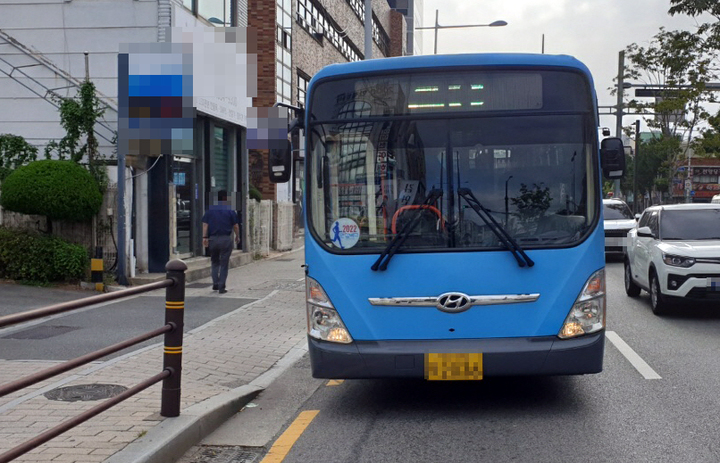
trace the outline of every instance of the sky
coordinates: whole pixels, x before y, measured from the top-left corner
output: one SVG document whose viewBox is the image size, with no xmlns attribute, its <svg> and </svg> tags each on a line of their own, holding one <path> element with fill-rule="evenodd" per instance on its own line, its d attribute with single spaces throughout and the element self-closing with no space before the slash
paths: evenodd
<svg viewBox="0 0 720 463">
<path fill-rule="evenodd" d="M 434 26 L 436 9 L 440 26 L 479 24 L 488 24 L 497 20 L 505 20 L 509 25 L 502 27 L 484 27 L 453 29 L 439 29 L 438 34 L 438 53 L 504 52 L 541 53 L 544 33 L 545 54 L 565 54 L 573 56 L 583 62 L 593 74 L 599 105 L 613 105 L 617 102 L 608 89 L 614 85 L 613 79 L 618 75 L 618 53 L 632 43 L 646 47 L 663 26 L 668 30 L 694 30 L 698 20 L 683 15 L 671 17 L 667 12 L 670 6 L 670 0 L 424 0 L 422 26 Z M 423 35 L 423 54 L 433 54 L 434 30 L 417 31 Z M 601 126 L 609 127 L 614 135 L 616 122 L 615 116 L 601 116 Z M 625 116 L 622 123 L 626 126 L 633 124 L 637 117 Z M 626 92 L 626 98 L 634 95 L 631 90 Z M 711 18 L 699 18 L 703 22 L 710 22 Z"/>
</svg>

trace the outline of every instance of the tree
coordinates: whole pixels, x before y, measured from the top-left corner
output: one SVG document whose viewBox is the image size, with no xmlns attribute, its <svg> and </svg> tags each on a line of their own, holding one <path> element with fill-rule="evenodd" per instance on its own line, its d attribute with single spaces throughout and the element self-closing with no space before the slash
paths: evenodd
<svg viewBox="0 0 720 463">
<path fill-rule="evenodd" d="M 45 147 L 45 159 L 51 159 L 54 153 L 56 159 L 72 161 L 76 163 L 80 163 L 86 160 L 89 171 L 96 179 L 101 191 L 104 191 L 107 184 L 107 175 L 104 165 L 98 155 L 98 149 L 99 143 L 94 131 L 94 127 L 98 119 L 104 115 L 104 105 L 98 97 L 94 84 L 87 79 L 81 85 L 75 98 L 61 98 L 59 102 L 60 124 L 66 130 L 66 135 L 59 141 L 52 140 Z"/>
<path fill-rule="evenodd" d="M 716 157 L 720 158 L 720 113 L 716 115 L 708 118 L 708 127 L 701 130 L 701 136 L 695 139 L 692 146 L 696 154 L 702 157 Z"/>
<path fill-rule="evenodd" d="M 720 2 L 705 0 L 670 0 L 671 6 L 669 10 L 670 15 L 684 14 L 696 18 L 705 14 L 715 18 L 714 22 L 700 24 L 698 28 L 697 37 L 706 53 L 712 58 L 713 63 L 717 63 L 720 50 Z M 692 145 L 693 149 L 700 155 L 720 157 L 720 111 L 714 116 L 709 117 L 707 121 L 709 126 L 701 129 L 701 136 Z"/>
<path fill-rule="evenodd" d="M 0 137 L 0 183 L 13 171 L 17 168 L 37 159 L 37 148 L 27 142 L 23 137 L 10 134 L 2 134 Z"/>
<path fill-rule="evenodd" d="M 641 196 L 655 191 L 668 192 L 671 179 L 675 172 L 675 166 L 670 164 L 667 160 L 671 158 L 671 154 L 679 150 L 679 140 L 671 138 L 654 138 L 641 143 L 639 156 L 636 164 L 634 156 L 626 156 L 627 174 L 622 180 L 621 187 L 624 192 L 632 192 L 637 185 L 637 194 Z M 635 183 L 635 167 L 637 163 L 637 183 Z"/>
<path fill-rule="evenodd" d="M 712 70 L 712 57 L 705 52 L 702 38 L 688 31 L 667 31 L 661 28 L 647 48 L 633 43 L 626 48 L 626 55 L 631 63 L 626 68 L 626 78 L 637 81 L 652 87 L 661 87 L 659 97 L 652 100 L 641 100 L 633 99 L 627 103 L 627 107 L 635 110 L 638 114 L 654 115 L 645 119 L 648 127 L 655 129 L 664 137 L 692 139 L 694 127 L 706 120 L 710 115 L 705 108 L 705 103 L 714 102 L 714 94 L 705 87 L 714 77 Z"/>
<path fill-rule="evenodd" d="M 668 12 L 670 15 L 685 14 L 693 17 L 697 17 L 704 14 L 708 14 L 715 18 L 717 22 L 701 24 L 698 29 L 698 34 L 704 36 L 705 46 L 709 49 L 720 50 L 720 2 L 712 0 L 670 0 L 671 6 Z"/>
<path fill-rule="evenodd" d="M 40 160 L 18 168 L 4 180 L 0 203 L 5 209 L 26 214 L 34 214 L 47 216 L 47 232 L 52 234 L 52 220 L 65 220 L 77 222 L 87 222 L 98 212 L 102 204 L 102 195 L 94 178 L 85 168 L 71 161 L 53 160 Z"/>
<path fill-rule="evenodd" d="M 510 198 L 511 203 L 518 209 L 518 213 L 524 220 L 531 221 L 536 221 L 542 217 L 550 206 L 552 200 L 549 187 L 542 188 L 543 183 L 535 184 L 530 188 L 525 183 L 521 183 L 519 196 L 514 198 Z"/>
<path fill-rule="evenodd" d="M 667 31 L 661 28 L 647 48 L 632 43 L 625 50 L 630 63 L 626 68 L 625 77 L 661 90 L 658 98 L 651 100 L 632 99 L 626 105 L 637 113 L 649 116 L 645 118 L 646 124 L 653 130 L 653 141 L 641 150 L 638 168 L 638 194 L 651 191 L 657 178 L 667 179 L 658 183 L 659 187 L 667 190 L 674 174 L 676 165 L 686 159 L 696 128 L 711 118 L 706 105 L 715 101 L 714 93 L 707 89 L 707 84 L 716 77 L 712 67 L 714 54 L 706 52 L 704 37 L 686 31 Z M 631 134 L 630 128 L 626 128 L 626 133 Z"/>
</svg>

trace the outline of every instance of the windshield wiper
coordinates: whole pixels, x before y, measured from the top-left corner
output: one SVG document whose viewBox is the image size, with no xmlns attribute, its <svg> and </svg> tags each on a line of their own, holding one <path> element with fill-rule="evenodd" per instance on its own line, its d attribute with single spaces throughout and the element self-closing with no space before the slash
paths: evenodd
<svg viewBox="0 0 720 463">
<path fill-rule="evenodd" d="M 524 251 L 520 246 L 504 228 L 498 223 L 487 209 L 482 205 L 469 188 L 458 188 L 458 193 L 479 216 L 512 254 L 516 259 L 520 267 L 532 267 L 534 262 Z"/>
<path fill-rule="evenodd" d="M 416 213 L 411 221 L 407 222 L 397 234 L 393 238 L 383 251 L 371 268 L 374 272 L 378 270 L 382 271 L 386 270 L 390 260 L 404 243 L 412 232 L 420 222 L 421 214 Z M 443 191 L 439 189 L 433 189 L 423 203 L 423 205 L 432 205 L 443 195 Z M 420 212 L 424 210 L 421 208 L 414 210 Z"/>
</svg>

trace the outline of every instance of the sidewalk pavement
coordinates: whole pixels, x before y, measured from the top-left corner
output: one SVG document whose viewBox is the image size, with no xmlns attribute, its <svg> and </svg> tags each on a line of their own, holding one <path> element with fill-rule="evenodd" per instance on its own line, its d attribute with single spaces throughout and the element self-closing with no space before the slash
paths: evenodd
<svg viewBox="0 0 720 463">
<path fill-rule="evenodd" d="M 212 296 L 255 300 L 184 334 L 181 403 L 181 415 L 176 418 L 160 417 L 161 382 L 153 386 L 33 450 L 15 461 L 44 462 L 171 463 L 239 410 L 293 363 L 307 353 L 304 293 L 303 252 L 302 240 L 297 240 L 291 251 L 281 253 L 231 269 L 227 281 L 228 293 L 221 295 L 211 290 L 211 282 L 208 277 L 186 285 L 186 296 Z M 56 401 L 42 395 L 56 388 L 77 385 L 106 384 L 130 387 L 162 371 L 162 339 L 159 343 L 110 360 L 92 363 L 0 399 L 0 454 L 100 403 L 100 401 Z M 57 364 L 49 361 L 12 361 L 0 359 L 0 385 Z M 145 294 L 157 296 L 159 310 L 164 310 L 164 289 Z M 186 307 L 186 310 L 202 310 L 202 307 Z"/>
</svg>

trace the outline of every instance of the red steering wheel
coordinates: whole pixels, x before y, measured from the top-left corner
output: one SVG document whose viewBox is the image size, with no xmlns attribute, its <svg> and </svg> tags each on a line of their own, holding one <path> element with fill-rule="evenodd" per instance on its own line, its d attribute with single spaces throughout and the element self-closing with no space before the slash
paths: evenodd
<svg viewBox="0 0 720 463">
<path fill-rule="evenodd" d="M 398 209 L 393 216 L 391 224 L 391 229 L 393 234 L 397 234 L 396 227 L 396 222 L 401 212 L 411 209 L 427 209 L 435 213 L 440 221 L 441 229 L 445 230 L 444 229 L 444 220 L 441 213 L 435 206 L 423 204 L 424 205 L 409 205 L 403 206 Z"/>
</svg>

